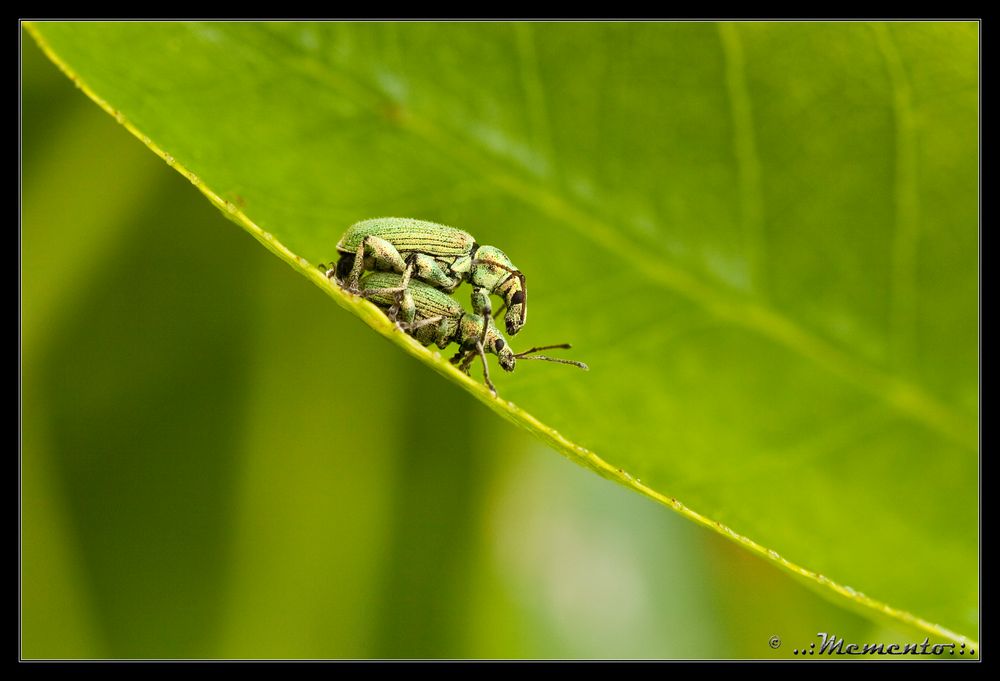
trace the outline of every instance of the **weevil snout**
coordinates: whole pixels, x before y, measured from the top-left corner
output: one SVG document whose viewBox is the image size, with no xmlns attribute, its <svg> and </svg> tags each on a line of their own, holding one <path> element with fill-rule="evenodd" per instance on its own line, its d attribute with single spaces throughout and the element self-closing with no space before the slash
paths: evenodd
<svg viewBox="0 0 1000 681">
<path fill-rule="evenodd" d="M 507 298 L 507 311 L 505 317 L 506 330 L 509 335 L 515 335 L 525 325 L 526 314 L 525 295 L 523 290 L 516 290 Z"/>
<path fill-rule="evenodd" d="M 526 287 L 524 274 L 519 271 L 515 271 L 510 273 L 505 283 L 502 293 L 507 309 L 505 317 L 505 325 L 509 335 L 515 335 L 524 326 L 526 319 Z"/>
<path fill-rule="evenodd" d="M 497 353 L 498 360 L 501 368 L 508 372 L 512 372 L 515 368 L 516 360 L 512 351 L 508 349 L 504 352 Z"/>
</svg>

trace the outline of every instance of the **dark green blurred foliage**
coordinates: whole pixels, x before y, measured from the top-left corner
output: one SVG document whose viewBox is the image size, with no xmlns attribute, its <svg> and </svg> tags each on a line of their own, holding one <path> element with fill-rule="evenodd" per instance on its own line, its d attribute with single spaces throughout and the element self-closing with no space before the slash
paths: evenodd
<svg viewBox="0 0 1000 681">
<path fill-rule="evenodd" d="M 776 633 L 791 645 L 811 642 L 819 629 L 860 640 L 915 640 L 917 633 L 883 628 L 826 602 L 762 561 L 668 511 L 561 459 L 380 338 L 220 215 L 195 189 L 77 91 L 26 39 L 22 48 L 23 216 L 21 228 L 22 386 L 22 656 L 27 657 L 789 657 L 766 643 Z"/>
</svg>

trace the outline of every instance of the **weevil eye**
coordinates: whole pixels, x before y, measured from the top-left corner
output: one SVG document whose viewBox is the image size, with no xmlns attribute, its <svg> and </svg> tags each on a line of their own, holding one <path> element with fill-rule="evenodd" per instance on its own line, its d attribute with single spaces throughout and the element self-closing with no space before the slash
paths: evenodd
<svg viewBox="0 0 1000 681">
<path fill-rule="evenodd" d="M 523 290 L 516 290 L 511 296 L 508 302 L 508 305 L 511 306 L 522 304 L 524 301 L 525 296 Z"/>
<path fill-rule="evenodd" d="M 494 350 L 498 353 L 504 348 L 505 344 L 504 340 L 498 337 L 494 343 Z"/>
</svg>

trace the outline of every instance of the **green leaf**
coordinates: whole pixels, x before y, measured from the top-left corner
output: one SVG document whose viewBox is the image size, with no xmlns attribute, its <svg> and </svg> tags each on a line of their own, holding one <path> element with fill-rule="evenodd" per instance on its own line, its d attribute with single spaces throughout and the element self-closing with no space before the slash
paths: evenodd
<svg viewBox="0 0 1000 681">
<path fill-rule="evenodd" d="M 575 461 L 669 506 L 743 545 L 849 607 L 962 642 L 978 636 L 978 36 L 976 23 L 643 24 L 38 23 L 27 26 L 48 54 L 81 88 L 262 243 L 383 335 Z M 355 220 L 392 214 L 456 225 L 503 249 L 528 276 L 532 310 L 515 348 L 570 340 L 590 374 L 552 365 L 527 365 L 496 380 L 501 400 L 395 329 L 377 309 L 331 285 L 314 266 L 334 258 L 338 235 Z"/>
</svg>

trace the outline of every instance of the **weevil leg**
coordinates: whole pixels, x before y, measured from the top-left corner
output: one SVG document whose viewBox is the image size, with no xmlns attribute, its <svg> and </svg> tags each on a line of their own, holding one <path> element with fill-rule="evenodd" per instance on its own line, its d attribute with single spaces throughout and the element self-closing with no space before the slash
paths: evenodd
<svg viewBox="0 0 1000 681">
<path fill-rule="evenodd" d="M 464 372 L 468 374 L 470 373 L 472 363 L 477 356 L 475 349 L 463 352 L 463 360 L 459 368 Z"/>
<path fill-rule="evenodd" d="M 442 320 L 443 316 L 440 315 L 413 322 L 405 323 L 405 328 L 409 333 L 428 325 L 436 323 Z"/>
<path fill-rule="evenodd" d="M 351 291 L 357 292 L 359 289 L 358 284 L 360 276 L 364 268 L 364 263 L 365 241 L 368 239 L 363 239 L 358 248 L 352 268 L 347 280 L 347 288 Z"/>
<path fill-rule="evenodd" d="M 399 300 L 398 304 L 404 320 L 411 324 L 416 317 L 416 309 L 410 289 L 408 288 L 402 291 L 399 295 Z"/>
<path fill-rule="evenodd" d="M 399 311 L 399 304 L 394 304 L 386 310 L 386 314 L 392 322 L 396 323 L 397 327 L 398 327 L 402 330 L 402 326 L 398 319 Z"/>
<path fill-rule="evenodd" d="M 364 270 L 366 257 L 374 261 L 374 269 L 381 271 L 393 271 L 401 274 L 405 273 L 407 266 L 402 256 L 392 244 L 384 239 L 370 235 L 363 238 L 357 249 L 354 263 L 347 281 L 349 291 L 358 292 L 358 284 L 361 274 Z"/>
<path fill-rule="evenodd" d="M 439 289 L 449 293 L 455 289 L 461 282 L 461 278 L 449 276 L 438 261 L 431 256 L 421 253 L 414 253 L 409 260 L 413 267 L 413 277 L 428 283 Z"/>
<path fill-rule="evenodd" d="M 487 386 L 494 396 L 498 395 L 495 387 L 490 379 L 487 360 L 483 344 L 482 342 L 477 342 L 476 350 L 482 361 L 484 376 L 484 381 Z"/>
<path fill-rule="evenodd" d="M 479 345 L 485 345 L 487 332 L 489 325 L 486 320 L 492 316 L 492 307 L 489 293 L 484 287 L 475 287 L 472 296 L 472 302 L 473 312 L 483 317 L 483 326 L 479 341 Z"/>
<path fill-rule="evenodd" d="M 393 306 L 398 313 L 401 308 L 404 313 L 404 318 L 408 321 L 412 321 L 415 315 L 415 306 L 411 294 L 408 289 L 409 283 L 413 269 L 413 256 L 411 256 L 403 272 L 396 296 L 396 305 Z"/>
<path fill-rule="evenodd" d="M 393 296 L 394 303 L 388 310 L 390 317 L 394 319 L 397 314 L 401 313 L 404 321 L 412 321 L 416 315 L 416 310 L 412 295 L 408 288 L 391 287 L 393 288 L 366 289 L 358 292 L 358 295 L 367 298 L 376 298 L 382 296 Z M 380 304 L 388 304 L 384 302 Z"/>
<path fill-rule="evenodd" d="M 405 290 L 408 286 L 413 270 L 413 261 L 415 257 L 415 253 L 413 257 L 412 255 L 407 262 L 402 274 L 399 286 L 400 290 Z"/>
<path fill-rule="evenodd" d="M 389 304 L 387 298 L 391 296 L 394 302 L 390 307 L 384 308 L 387 315 L 394 322 L 401 318 L 402 323 L 408 324 L 413 321 L 416 315 L 416 310 L 412 295 L 408 289 L 394 287 L 390 288 L 364 289 L 357 294 L 367 299 L 374 299 L 375 303 L 381 306 Z"/>
<path fill-rule="evenodd" d="M 381 296 L 394 296 L 402 290 L 396 287 L 390 288 L 374 288 L 362 290 L 358 292 L 359 295 L 366 298 L 371 298 Z"/>
<path fill-rule="evenodd" d="M 323 272 L 324 276 L 331 281 L 337 281 L 337 263 L 332 261 L 328 264 L 322 263 L 317 264 L 318 269 Z"/>
<path fill-rule="evenodd" d="M 399 287 L 395 287 L 395 303 L 389 308 L 388 313 L 391 320 L 396 321 L 398 315 L 401 309 L 406 308 L 404 315 L 404 320 L 408 322 L 412 321 L 415 313 L 415 307 L 412 300 L 412 296 L 407 289 L 412 269 L 412 265 L 408 264 L 405 269 L 402 276 Z"/>
<path fill-rule="evenodd" d="M 471 365 L 477 357 L 481 359 L 483 363 L 484 375 L 484 382 L 493 394 L 497 394 L 496 388 L 490 379 L 485 350 L 483 345 L 477 341 L 476 347 L 472 350 L 464 351 L 460 350 L 450 361 L 454 364 L 458 364 L 461 361 L 459 368 L 466 374 L 470 374 Z"/>
</svg>

